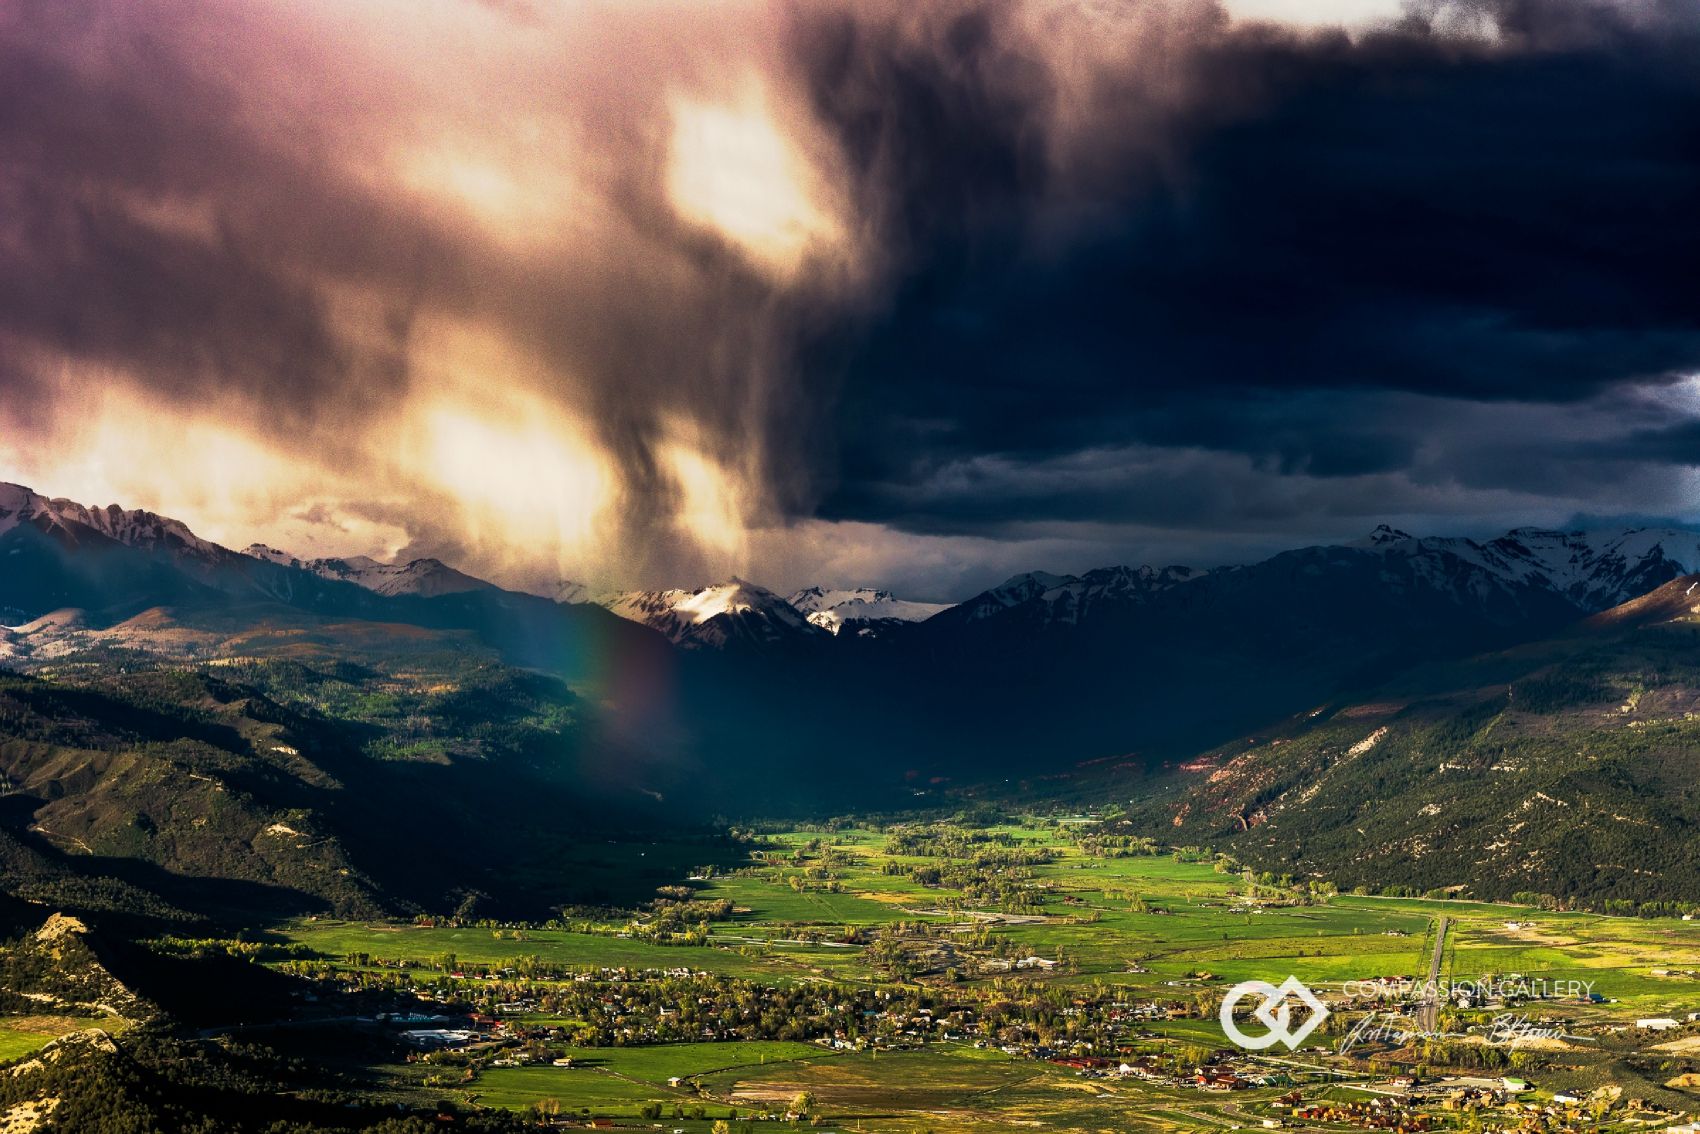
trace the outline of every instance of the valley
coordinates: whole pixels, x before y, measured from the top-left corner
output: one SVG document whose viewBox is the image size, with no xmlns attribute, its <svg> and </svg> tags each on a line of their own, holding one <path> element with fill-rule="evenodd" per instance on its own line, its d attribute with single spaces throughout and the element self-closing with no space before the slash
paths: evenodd
<svg viewBox="0 0 1700 1134">
<path fill-rule="evenodd" d="M 1700 0 L 9 0 L 0 19 L 0 1134 L 1238 1134 L 1700 1134 L 1700 131 Z"/>
<path fill-rule="evenodd" d="M 524 923 L 422 916 L 403 922 L 313 917 L 272 923 L 231 938 L 152 938 L 146 948 L 184 965 L 239 964 L 284 983 L 281 1013 L 199 1022 L 194 1033 L 216 1053 L 259 1047 L 366 1098 L 458 1116 L 450 1125 L 515 1116 L 522 1124 L 757 1129 L 775 1121 L 849 1130 L 1185 1129 L 1255 1126 L 1317 1110 L 1316 1128 L 1373 1128 L 1392 1115 L 1407 1129 L 1512 1128 L 1632 1130 L 1700 1111 L 1700 996 L 1700 923 L 1460 901 L 1359 896 L 1267 880 L 1219 855 L 1108 836 L 1097 816 L 804 826 L 761 833 L 740 865 L 682 875 L 646 906 Z M 1301 1051 L 1242 1052 L 1226 1040 L 1216 1015 L 1225 992 L 1239 981 L 1293 977 L 1314 990 L 1332 1013 Z M 1399 982 L 1421 982 L 1433 956 L 1445 987 L 1489 990 L 1477 1004 L 1443 998 L 1433 1037 L 1394 1039 L 1384 1031 L 1416 1030 L 1420 1008 Z"/>
</svg>

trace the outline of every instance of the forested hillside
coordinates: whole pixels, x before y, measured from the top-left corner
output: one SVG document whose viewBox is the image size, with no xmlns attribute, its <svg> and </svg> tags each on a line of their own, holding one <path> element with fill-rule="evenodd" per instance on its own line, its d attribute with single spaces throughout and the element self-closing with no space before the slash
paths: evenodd
<svg viewBox="0 0 1700 1134">
<path fill-rule="evenodd" d="M 1331 705 L 1207 754 L 1177 771 L 1163 789 L 1132 804 L 1135 820 L 1183 841 L 1216 842 L 1267 871 L 1389 892 L 1453 888 L 1472 896 L 1548 895 L 1598 905 L 1700 900 L 1700 620 L 1693 608 L 1694 577 L 1687 577 L 1546 641 L 1415 672 L 1364 698 Z"/>
</svg>

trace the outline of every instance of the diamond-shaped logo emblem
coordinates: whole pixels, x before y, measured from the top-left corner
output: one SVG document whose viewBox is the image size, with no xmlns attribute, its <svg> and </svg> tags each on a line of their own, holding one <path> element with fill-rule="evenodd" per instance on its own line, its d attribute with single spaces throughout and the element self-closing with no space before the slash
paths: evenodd
<svg viewBox="0 0 1700 1134">
<path fill-rule="evenodd" d="M 1219 1015 L 1224 1032 L 1236 1045 L 1249 1050 L 1262 1050 L 1282 1042 L 1290 1050 L 1296 1050 L 1303 1042 L 1330 1014 L 1326 1004 L 1294 976 L 1289 976 L 1279 987 L 1264 981 L 1245 981 L 1231 988 L 1223 1002 Z M 1235 1019 L 1235 1009 L 1241 1001 L 1255 995 L 1260 999 L 1251 1015 L 1269 1029 L 1267 1034 L 1254 1037 L 1246 1035 Z M 1295 998 L 1308 1009 L 1306 1017 L 1299 1027 L 1293 1029 L 1291 1000 Z"/>
</svg>

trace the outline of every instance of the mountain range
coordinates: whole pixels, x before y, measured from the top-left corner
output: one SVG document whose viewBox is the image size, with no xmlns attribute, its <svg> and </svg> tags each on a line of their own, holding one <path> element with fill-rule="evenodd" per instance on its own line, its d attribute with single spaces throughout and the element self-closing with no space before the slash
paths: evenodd
<svg viewBox="0 0 1700 1134">
<path fill-rule="evenodd" d="M 787 598 L 740 578 L 696 588 L 594 593 L 576 582 L 562 581 L 546 597 L 567 605 L 596 605 L 661 633 L 678 646 L 716 648 L 818 639 L 817 628 L 836 636 L 848 627 L 858 637 L 889 635 L 942 615 L 946 626 L 993 620 L 1022 622 L 1031 628 L 1074 626 L 1204 580 L 1220 581 L 1256 572 L 1286 559 L 1278 556 L 1263 563 L 1212 568 L 1115 566 L 1073 575 L 1027 572 L 956 604 L 908 601 L 877 588 L 803 588 Z M 1565 531 L 1521 527 L 1488 542 L 1456 537 L 1418 538 L 1381 524 L 1368 537 L 1340 548 L 1331 568 L 1340 568 L 1354 551 L 1382 559 L 1387 587 L 1453 591 L 1458 601 L 1489 606 L 1506 600 L 1527 606 L 1556 598 L 1582 614 L 1608 609 L 1700 566 L 1700 532 L 1654 528 Z M 255 543 L 243 554 L 386 595 L 435 596 L 498 588 L 430 557 L 387 565 L 365 557 L 304 559 Z M 65 501 L 48 501 L 13 485 L 0 490 L 33 499 L 19 511 L 89 526 L 135 547 L 182 546 L 206 555 L 221 552 L 177 521 L 116 508 L 90 509 Z M 6 497 L 0 495 L 0 531 L 5 527 Z M 1315 573 L 1325 569 L 1313 563 L 1303 569 Z"/>
<path fill-rule="evenodd" d="M 496 588 L 492 584 L 463 573 L 433 558 L 421 558 L 402 563 L 385 564 L 367 557 L 302 559 L 261 544 L 252 544 L 243 553 L 260 560 L 307 571 L 326 579 L 350 582 L 381 595 L 418 595 L 428 597 Z"/>
<path fill-rule="evenodd" d="M 213 594 L 341 614 L 408 614 L 403 622 L 491 603 L 536 612 L 555 607 L 588 618 L 597 607 L 655 631 L 678 647 L 711 651 L 816 648 L 851 640 L 900 639 L 930 653 L 969 641 L 977 651 L 992 638 L 1149 639 L 1182 623 L 1195 635 L 1226 619 L 1246 646 L 1282 633 L 1278 627 L 1299 618 L 1313 624 L 1305 649 L 1316 649 L 1315 632 L 1357 634 L 1365 627 L 1338 625 L 1345 607 L 1375 612 L 1381 636 L 1432 615 L 1476 633 L 1516 632 L 1602 611 L 1700 567 L 1700 532 L 1640 527 L 1574 533 L 1522 527 L 1495 539 L 1417 538 L 1384 525 L 1352 545 L 1301 548 L 1254 564 L 1213 567 L 1110 567 L 1075 575 L 1025 573 L 955 604 L 912 602 L 875 588 L 804 588 L 786 598 L 744 579 L 693 588 L 596 594 L 565 580 L 544 597 L 506 590 L 429 557 L 390 565 L 367 558 L 304 558 L 256 543 L 239 554 L 199 537 L 183 522 L 149 512 L 49 498 L 17 485 L 0 485 L 0 537 L 12 540 L 1 599 L 15 626 L 68 606 L 96 618 L 125 609 L 125 602 Z M 30 575 L 30 551 L 46 539 L 56 550 L 58 570 Z M 123 579 L 102 577 L 98 561 L 116 554 L 123 560 Z"/>
<path fill-rule="evenodd" d="M 93 507 L 0 486 L 0 658 L 25 683 L 10 694 L 51 748 L 0 742 L 0 769 L 17 798 L 37 800 L 13 834 L 39 878 L 70 878 L 52 857 L 84 844 L 110 855 L 142 847 L 163 870 L 187 856 L 219 877 L 315 895 L 349 910 L 436 900 L 389 880 L 383 826 L 353 795 L 395 800 L 472 846 L 507 809 L 556 815 L 529 842 L 547 842 L 557 823 L 675 824 L 697 818 L 913 806 L 1012 783 L 1040 792 L 1102 782 L 1094 792 L 1133 794 L 1140 822 L 1203 842 L 1232 842 L 1271 866 L 1319 872 L 1348 861 L 1379 862 L 1389 874 L 1433 881 L 1455 866 L 1446 855 L 1398 849 L 1491 843 L 1430 824 L 1413 803 L 1407 829 L 1383 828 L 1355 811 L 1367 798 L 1341 789 L 1306 798 L 1298 785 L 1368 738 L 1375 705 L 1394 704 L 1427 740 L 1396 743 L 1398 726 L 1353 760 L 1363 767 L 1472 736 L 1482 704 L 1510 689 L 1547 689 L 1538 659 L 1587 655 L 1584 676 L 1551 679 L 1624 701 L 1685 661 L 1676 646 L 1645 652 L 1678 631 L 1624 613 L 1669 600 L 1668 585 L 1700 569 L 1700 532 L 1642 527 L 1577 533 L 1521 528 L 1494 539 L 1418 538 L 1383 526 L 1354 544 L 1300 548 L 1251 564 L 1216 567 L 1112 567 L 1076 575 L 1025 573 L 953 605 L 908 602 L 877 589 L 809 587 L 785 597 L 741 578 L 705 587 L 591 596 L 571 583 L 544 597 L 501 588 L 435 560 L 308 559 L 266 547 L 227 550 L 167 516 Z M 149 763 L 78 755 L 83 733 L 107 747 L 206 727 L 211 703 L 304 715 L 274 743 L 240 711 L 206 734 L 201 756 L 152 754 Z M 227 825 L 178 830 L 180 819 L 217 795 L 159 793 L 177 768 L 244 793 Z M 316 848 L 316 867 L 275 855 L 273 826 Z M 1594 718 L 1560 713 L 1526 718 L 1563 736 L 1587 733 Z M 502 889 L 444 862 L 434 875 L 467 893 Z M 184 898 L 156 877 L 122 876 L 174 909 Z M 1560 879 L 1524 862 L 1504 873 L 1556 893 Z M 97 700 L 55 701 L 52 690 L 69 681 Z M 1400 772 L 1398 797 L 1418 798 L 1418 779 Z M 1383 832 L 1374 849 L 1358 844 L 1357 829 Z M 1509 656 L 1533 667 L 1500 679 Z M 1557 748 L 1537 766 L 1567 768 Z"/>
<path fill-rule="evenodd" d="M 1384 526 L 1352 545 L 1302 548 L 1253 564 L 1213 567 L 1111 567 L 1074 575 L 1028 572 L 955 604 L 912 603 L 876 588 L 804 588 L 786 598 L 742 578 L 694 588 L 592 595 L 580 585 L 562 581 L 545 597 L 503 589 L 432 558 L 386 565 L 366 558 L 305 558 L 258 544 L 238 553 L 201 538 L 180 521 L 143 511 L 92 507 L 0 485 L 0 539 L 9 542 L 0 600 L 6 623 L 16 628 L 64 610 L 50 625 L 108 626 L 164 602 L 193 609 L 256 601 L 321 616 L 356 617 L 471 631 L 518 663 L 547 665 L 569 679 L 587 679 L 611 639 L 627 650 L 726 655 L 725 671 L 784 658 L 793 679 L 847 685 L 928 718 L 951 699 L 1011 690 L 1017 696 L 968 724 L 1018 711 L 1023 721 L 999 746 L 1055 741 L 1076 733 L 1082 746 L 1133 747 L 1175 730 L 1118 723 L 1115 703 L 1136 707 L 1177 686 L 1186 704 L 1227 668 L 1260 680 L 1228 713 L 1250 720 L 1290 696 L 1322 695 L 1340 682 L 1392 672 L 1423 656 L 1452 655 L 1536 635 L 1638 596 L 1700 566 L 1700 532 L 1636 527 L 1582 533 L 1520 528 L 1495 539 L 1417 538 Z M 1074 702 L 1060 734 L 1047 713 L 1033 711 L 1035 696 Z M 609 622 L 609 614 L 656 633 L 666 644 Z"/>
</svg>

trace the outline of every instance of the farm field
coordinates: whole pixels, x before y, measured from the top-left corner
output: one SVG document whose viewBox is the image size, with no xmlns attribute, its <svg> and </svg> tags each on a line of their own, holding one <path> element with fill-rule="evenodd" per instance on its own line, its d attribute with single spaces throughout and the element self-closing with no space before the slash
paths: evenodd
<svg viewBox="0 0 1700 1134">
<path fill-rule="evenodd" d="M 643 1103 L 659 1102 L 668 1107 L 698 1105 L 706 1101 L 691 1088 L 669 1087 L 669 1080 L 738 1074 L 741 1070 L 836 1058 L 815 1046 L 796 1043 L 755 1041 L 729 1044 L 682 1044 L 586 1051 L 575 1056 L 572 1068 L 546 1067 L 500 1068 L 485 1072 L 479 1079 L 478 1100 L 491 1105 L 523 1110 L 542 1100 L 558 1100 L 564 1113 L 588 1110 L 595 1114 L 636 1116 Z M 715 1106 L 716 1117 L 724 1117 L 725 1107 Z"/>
<path fill-rule="evenodd" d="M 669 946 L 615 936 L 616 922 L 589 933 L 530 927 L 517 937 L 472 927 L 451 928 L 321 921 L 291 923 L 286 938 L 333 958 L 356 953 L 426 963 L 452 954 L 459 964 L 503 965 L 528 956 L 571 969 L 684 967 L 748 978 L 877 980 L 858 946 L 837 939 L 840 930 L 907 923 L 980 924 L 1024 954 L 1065 962 L 1047 977 L 1059 983 L 1104 981 L 1133 992 L 1157 992 L 1203 969 L 1216 985 L 1291 974 L 1317 987 L 1377 975 L 1417 972 L 1427 957 L 1433 920 L 1444 913 L 1451 923 L 1444 975 L 1455 981 L 1515 972 L 1533 978 L 1593 980 L 1599 993 L 1638 1009 L 1700 1002 L 1700 979 L 1654 977 L 1652 969 L 1700 971 L 1700 923 L 1547 911 L 1510 905 L 1337 895 L 1299 906 L 1246 898 L 1240 876 L 1165 855 L 1106 859 L 1087 856 L 1041 827 L 1003 829 L 1056 853 L 1056 862 L 1032 868 L 1033 881 L 1045 887 L 1034 913 L 1010 916 L 952 889 L 881 873 L 885 863 L 922 864 L 925 857 L 885 853 L 885 836 L 875 831 L 825 832 L 800 828 L 775 837 L 774 864 L 696 884 L 699 898 L 730 900 L 734 915 L 712 924 L 709 947 Z M 808 882 L 806 869 L 785 861 L 815 839 L 848 857 L 852 865 L 835 870 L 838 893 L 793 889 L 792 879 Z"/>
<path fill-rule="evenodd" d="M 1203 967 L 1225 983 L 1292 973 L 1314 986 L 1397 972 L 1416 973 L 1427 957 L 1433 921 L 1444 914 L 1451 923 L 1444 976 L 1459 981 L 1495 974 L 1595 981 L 1597 991 L 1630 1007 L 1669 1008 L 1673 999 L 1700 1008 L 1700 979 L 1653 977 L 1652 969 L 1700 971 L 1700 923 L 1543 910 L 1507 904 L 1337 894 L 1304 906 L 1243 898 L 1244 880 L 1205 863 L 1179 861 L 1173 855 L 1095 858 L 1057 839 L 1055 828 L 1029 826 L 988 829 L 1047 846 L 1058 861 L 1033 868 L 1034 881 L 1048 887 L 1040 920 L 998 926 L 996 934 L 1046 957 L 1059 953 L 1072 963 L 1059 981 L 1108 980 L 1131 989 L 1151 990 Z M 823 832 L 800 830 L 781 837 L 791 847 L 820 837 L 863 861 L 867 866 L 844 881 L 853 893 L 874 894 L 910 912 L 942 902 L 962 903 L 962 894 L 921 888 L 901 890 L 876 871 L 886 861 L 918 861 L 882 852 L 885 840 L 878 832 L 853 832 L 845 843 Z M 1129 960 L 1151 970 L 1148 974 L 1127 974 Z M 1130 910 L 1130 895 L 1150 907 L 1141 913 Z M 771 887 L 783 874 L 764 880 Z"/>
<path fill-rule="evenodd" d="M 430 963 L 451 954 L 459 964 L 508 965 L 524 957 L 538 957 L 549 962 L 577 968 L 623 967 L 668 968 L 683 965 L 736 975 L 753 975 L 768 971 L 763 964 L 732 949 L 686 950 L 603 934 L 544 929 L 525 929 L 519 937 L 499 936 L 484 928 L 459 928 L 324 921 L 292 925 L 286 933 L 289 940 L 333 957 L 363 952 L 379 958 Z"/>
<path fill-rule="evenodd" d="M 280 927 L 281 938 L 314 951 L 322 970 L 369 982 L 405 961 L 405 985 L 442 1003 L 470 1002 L 489 1012 L 500 998 L 518 998 L 524 1010 L 510 1025 L 536 1060 L 452 1059 L 464 1081 L 435 1080 L 469 1105 L 705 1129 L 716 1120 L 782 1117 L 799 1095 L 810 1099 L 810 1117 L 863 1130 L 1192 1129 L 1260 1125 L 1274 1099 L 1300 1086 L 1310 1099 L 1359 1098 L 1402 1057 L 1382 1044 L 1382 1055 L 1243 1062 L 1237 1072 L 1257 1080 L 1225 1094 L 1197 1090 L 1191 1072 L 1228 1046 L 1215 1010 L 1234 983 L 1295 977 L 1341 1010 L 1352 985 L 1375 977 L 1425 977 L 1444 918 L 1439 977 L 1443 981 L 1581 981 L 1595 997 L 1534 1000 L 1518 1007 L 1569 1037 L 1544 1049 L 1565 1051 L 1564 1081 L 1606 1087 L 1627 1082 L 1673 1109 L 1700 1091 L 1665 1086 L 1687 1035 L 1699 1046 L 1700 924 L 1466 901 L 1330 893 L 1249 875 L 1229 861 L 1192 850 L 1105 854 L 1067 825 L 1035 822 L 984 828 L 799 828 L 771 834 L 738 869 L 671 883 L 650 910 L 549 927 L 438 926 L 302 921 Z M 1440 1016 L 1446 1042 L 1479 1051 L 1488 1013 L 1457 1008 Z M 1147 1082 L 1082 1070 L 1083 1054 L 1110 1067 L 1132 1060 L 1163 1068 Z M 659 926 L 701 919 L 692 943 L 660 944 Z M 1674 1035 L 1643 1035 L 1633 1025 L 1646 1017 L 1673 1017 Z M 1524 1049 L 1487 1065 L 1542 1068 L 1545 1057 Z M 1332 1046 L 1350 1025 L 1343 1010 L 1311 1042 Z M 1678 1045 L 1652 1070 L 1636 1054 L 1660 1042 Z"/>
<path fill-rule="evenodd" d="M 659 1103 L 668 1126 L 706 1130 L 716 1119 L 739 1120 L 783 1112 L 800 1093 L 810 1094 L 830 1123 L 849 1129 L 962 1131 L 1031 1129 L 1039 1121 L 1049 1128 L 1168 1130 L 1194 1126 L 1202 1118 L 1225 1125 L 1250 1119 L 1250 1109 L 1279 1092 L 1264 1091 L 1227 1102 L 1175 1091 L 1161 1092 L 1082 1080 L 1063 1068 L 961 1045 L 944 1045 L 913 1052 L 835 1054 L 806 1046 L 755 1042 L 661 1047 L 592 1055 L 575 1068 L 501 1068 L 481 1075 L 475 1098 L 486 1104 L 527 1111 L 544 1102 L 564 1116 L 584 1114 L 638 1120 L 645 1104 Z M 687 1080 L 678 1088 L 667 1086 L 671 1076 Z"/>
</svg>

